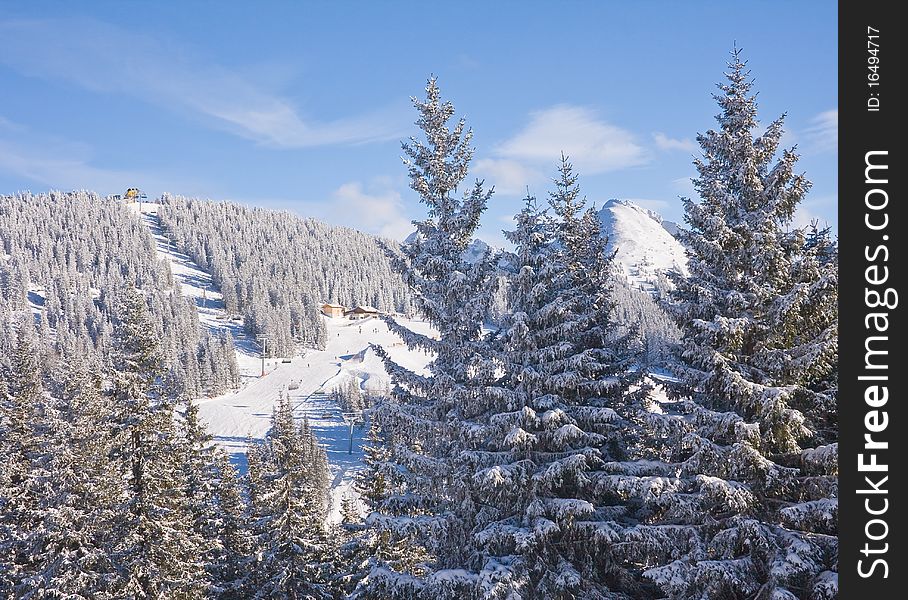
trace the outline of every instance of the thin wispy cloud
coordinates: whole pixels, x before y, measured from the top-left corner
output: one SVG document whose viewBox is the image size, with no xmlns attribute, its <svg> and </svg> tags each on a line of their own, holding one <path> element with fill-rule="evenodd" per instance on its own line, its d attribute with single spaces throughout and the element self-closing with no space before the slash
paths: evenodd
<svg viewBox="0 0 908 600">
<path fill-rule="evenodd" d="M 671 180 L 671 187 L 683 196 L 692 197 L 696 195 L 696 190 L 693 185 L 692 178 L 688 176 L 676 178 Z"/>
<path fill-rule="evenodd" d="M 399 138 L 407 123 L 397 106 L 373 113 L 331 120 L 319 120 L 304 116 L 290 100 L 259 85 L 229 68 L 194 58 L 190 48 L 93 20 L 73 19 L 69 20 L 0 20 L 0 36 L 5 42 L 0 62 L 29 76 L 64 81 L 94 92 L 124 94 L 202 119 L 205 123 L 266 145 L 278 147 L 305 147 L 334 144 L 353 144 Z"/>
<path fill-rule="evenodd" d="M 798 228 L 803 228 L 815 223 L 821 228 L 831 225 L 836 225 L 835 218 L 835 208 L 837 204 L 837 198 L 834 196 L 823 196 L 809 197 L 799 204 L 796 211 L 792 222 L 792 226 Z M 833 221 L 829 222 L 831 216 Z"/>
<path fill-rule="evenodd" d="M 189 192 L 204 187 L 185 181 L 178 181 L 147 172 L 102 167 L 98 166 L 88 145 L 32 131 L 24 125 L 10 121 L 0 116 L 0 172 L 12 175 L 20 179 L 32 182 L 41 188 L 68 190 L 84 189 L 104 194 L 121 192 L 141 181 L 143 186 L 160 190 L 169 189 Z"/>
<path fill-rule="evenodd" d="M 680 139 L 672 138 L 661 132 L 657 132 L 653 134 L 653 139 L 658 149 L 665 151 L 682 151 L 691 153 L 696 151 L 698 147 L 695 141 L 690 139 Z"/>
<path fill-rule="evenodd" d="M 248 206 L 268 207 L 274 210 L 286 210 L 305 218 L 312 218 L 331 225 L 347 227 L 373 235 L 401 241 L 415 229 L 403 198 L 395 186 L 399 184 L 401 180 L 385 176 L 377 176 L 364 181 L 348 181 L 330 192 L 325 199 L 308 199 L 286 196 L 257 197 L 253 196 L 235 196 L 219 198 L 218 201 L 230 202 Z"/>
<path fill-rule="evenodd" d="M 804 135 L 808 143 L 808 151 L 815 153 L 834 151 L 838 148 L 838 109 L 832 109 L 823 112 L 811 119 L 811 125 L 804 131 Z"/>
<path fill-rule="evenodd" d="M 466 53 L 460 53 L 455 57 L 453 64 L 455 68 L 467 71 L 472 71 L 480 68 L 481 62 L 475 57 Z"/>
<path fill-rule="evenodd" d="M 97 167 L 91 163 L 91 154 L 88 146 L 59 138 L 33 132 L 27 127 L 0 116 L 0 172 L 4 172 L 45 187 L 68 190 L 75 189 L 113 190 L 123 188 L 136 179 L 137 174 Z"/>
<path fill-rule="evenodd" d="M 23 131 L 24 127 L 21 125 L 13 122 L 1 116 L 0 117 L 0 132 L 7 131 L 7 132 L 14 131 Z"/>
<path fill-rule="evenodd" d="M 0 139 L 0 170 L 47 187 L 64 190 L 77 189 L 86 189 L 110 191 L 124 189 L 132 182 L 138 180 L 137 174 L 124 171 L 117 171 L 95 167 L 79 157 L 69 157 L 61 155 L 50 156 L 33 148 L 24 148 L 10 141 Z"/>
<path fill-rule="evenodd" d="M 101 194 L 120 193 L 139 182 L 147 189 L 178 191 L 191 194 L 195 190 L 209 189 L 203 184 L 172 179 L 147 172 L 142 172 L 126 169 L 114 169 L 97 166 L 90 158 L 77 154 L 68 154 L 58 150 L 49 154 L 44 147 L 29 145 L 25 146 L 6 139 L 0 139 L 0 172 L 4 172 L 35 183 L 39 189 L 86 190 L 97 192 Z"/>
</svg>

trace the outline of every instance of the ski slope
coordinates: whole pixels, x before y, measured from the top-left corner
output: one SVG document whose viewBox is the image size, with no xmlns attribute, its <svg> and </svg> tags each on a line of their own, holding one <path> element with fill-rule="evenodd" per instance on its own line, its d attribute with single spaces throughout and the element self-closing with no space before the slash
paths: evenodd
<svg viewBox="0 0 908 600">
<path fill-rule="evenodd" d="M 366 430 L 363 423 L 354 429 L 352 453 L 350 449 L 350 429 L 329 393 L 354 379 L 366 395 L 380 393 L 389 387 L 389 378 L 381 361 L 370 348 L 370 344 L 381 345 L 397 363 L 414 370 L 422 371 L 430 359 L 424 353 L 407 349 L 399 337 L 390 332 L 383 320 L 375 318 L 352 321 L 345 318 L 324 317 L 328 334 L 325 350 L 302 349 L 298 356 L 266 360 L 263 377 L 259 346 L 244 333 L 241 323 L 228 319 L 220 292 L 214 286 L 209 275 L 186 255 L 176 251 L 162 231 L 157 218 L 158 204 L 143 202 L 140 217 L 156 239 L 158 257 L 169 262 L 174 279 L 181 287 L 182 294 L 195 300 L 201 326 L 215 333 L 228 329 L 232 332 L 243 379 L 241 389 L 221 396 L 199 400 L 199 415 L 217 444 L 229 453 L 233 462 L 244 472 L 246 467 L 245 454 L 248 444 L 263 440 L 269 429 L 272 412 L 282 393 L 287 395 L 299 420 L 306 418 L 327 453 L 332 477 L 329 521 L 340 521 L 340 504 L 345 495 L 355 496 L 352 486 L 354 475 L 363 465 L 362 438 Z M 417 332 L 431 334 L 431 328 L 423 321 L 399 319 L 402 324 Z"/>
<path fill-rule="evenodd" d="M 238 391 L 199 402 L 200 416 L 219 445 L 229 452 L 241 469 L 245 468 L 245 450 L 249 442 L 263 439 L 268 431 L 273 407 L 277 404 L 281 394 L 287 395 L 298 419 L 306 418 L 326 450 L 332 471 L 332 509 L 329 519 L 339 519 L 340 502 L 345 494 L 352 494 L 351 485 L 356 471 L 362 467 L 362 438 L 366 430 L 362 425 L 354 429 L 353 452 L 350 452 L 350 433 L 339 408 L 330 398 L 330 392 L 353 379 L 367 395 L 387 388 L 388 377 L 381 361 L 369 347 L 371 343 L 383 345 L 395 361 L 420 371 L 429 360 L 425 355 L 409 351 L 383 321 L 374 318 L 358 321 L 325 317 L 328 333 L 328 342 L 325 350 L 306 350 L 288 362 L 272 361 L 266 376 L 255 379 Z M 428 333 L 428 325 L 418 321 L 404 321 L 412 329 Z"/>
<path fill-rule="evenodd" d="M 148 228 L 155 240 L 157 257 L 168 261 L 175 281 L 180 285 L 183 296 L 194 300 L 199 318 L 200 326 L 214 334 L 219 335 L 228 330 L 233 337 L 242 378 L 245 382 L 261 373 L 260 350 L 258 345 L 246 335 L 240 319 L 231 320 L 227 315 L 221 293 L 213 283 L 211 275 L 194 263 L 189 256 L 177 251 L 162 231 L 158 218 L 158 210 L 161 204 L 144 202 L 128 205 L 134 210 L 139 213 L 142 221 Z"/>
</svg>

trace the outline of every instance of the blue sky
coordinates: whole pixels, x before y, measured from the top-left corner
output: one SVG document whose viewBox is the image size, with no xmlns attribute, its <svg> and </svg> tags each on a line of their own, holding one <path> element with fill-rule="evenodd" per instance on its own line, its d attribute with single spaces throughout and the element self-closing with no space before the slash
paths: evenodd
<svg viewBox="0 0 908 600">
<path fill-rule="evenodd" d="M 561 150 L 572 156 L 588 200 L 600 204 L 612 197 L 632 199 L 675 220 L 681 219 L 679 196 L 690 194 L 696 133 L 712 127 L 717 108 L 711 97 L 734 43 L 743 48 L 756 82 L 763 124 L 787 111 L 786 145 L 798 144 L 802 169 L 815 184 L 797 217 L 800 224 L 815 217 L 836 227 L 837 63 L 835 2 L 424 2 L 182 2 L 0 3 L 0 87 L 0 193 L 82 188 L 109 194 L 137 186 L 154 196 L 166 191 L 288 210 L 379 234 L 402 238 L 422 211 L 406 177 L 398 142 L 416 132 L 409 96 L 422 95 L 427 75 L 437 74 L 442 91 L 475 130 L 474 174 L 497 186 L 484 221 L 481 237 L 498 244 L 526 189 L 544 198 Z"/>
</svg>

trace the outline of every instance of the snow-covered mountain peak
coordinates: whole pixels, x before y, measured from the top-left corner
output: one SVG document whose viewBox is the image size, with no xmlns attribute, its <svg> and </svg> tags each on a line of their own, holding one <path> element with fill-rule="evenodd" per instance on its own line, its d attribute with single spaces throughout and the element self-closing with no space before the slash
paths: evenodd
<svg viewBox="0 0 908 600">
<path fill-rule="evenodd" d="M 600 216 L 602 211 L 614 206 L 626 207 L 635 211 L 642 213 L 655 221 L 661 225 L 663 221 L 662 216 L 653 210 L 647 209 L 636 204 L 629 200 L 613 198 L 607 201 L 600 212 Z"/>
<path fill-rule="evenodd" d="M 628 200 L 610 199 L 598 213 L 604 235 L 608 237 L 608 251 L 616 251 L 616 262 L 631 282 L 648 287 L 658 274 L 676 269 L 686 274 L 687 261 L 684 248 L 663 225 L 663 218 L 657 213 L 639 206 Z"/>
<path fill-rule="evenodd" d="M 478 262 L 487 252 L 493 254 L 498 250 L 492 247 L 487 243 L 480 239 L 474 238 L 467 246 L 464 250 L 461 256 L 466 263 L 472 265 Z M 412 231 L 404 240 L 403 244 L 410 244 L 414 242 L 419 238 L 419 231 Z"/>
<path fill-rule="evenodd" d="M 478 239 L 473 239 L 461 255 L 464 261 L 471 265 L 480 261 L 485 254 L 493 251 L 487 243 L 477 238 Z"/>
</svg>

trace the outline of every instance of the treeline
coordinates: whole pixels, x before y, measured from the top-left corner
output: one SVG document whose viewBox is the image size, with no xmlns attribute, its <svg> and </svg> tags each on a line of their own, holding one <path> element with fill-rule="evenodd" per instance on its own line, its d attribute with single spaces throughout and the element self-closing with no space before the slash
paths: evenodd
<svg viewBox="0 0 908 600">
<path fill-rule="evenodd" d="M 268 349 L 274 357 L 291 355 L 297 346 L 324 348 L 327 330 L 317 310 L 320 302 L 336 302 L 346 306 L 369 305 L 388 312 L 403 311 L 407 308 L 407 291 L 399 276 L 394 273 L 376 238 L 347 228 L 335 227 L 288 213 L 248 207 L 226 202 L 216 202 L 166 195 L 161 200 L 160 221 L 168 237 L 200 266 L 209 272 L 223 295 L 227 312 L 244 316 L 245 326 L 250 334 L 269 336 Z"/>
<path fill-rule="evenodd" d="M 0 198 L 0 370 L 8 367 L 19 322 L 35 319 L 44 359 L 65 354 L 89 353 L 99 362 L 109 364 L 113 347 L 113 327 L 118 318 L 116 312 L 129 285 L 143 288 L 150 308 L 150 326 L 161 342 L 166 384 L 176 393 L 186 393 L 194 397 L 219 394 L 238 385 L 239 373 L 233 356 L 232 340 L 201 336 L 194 302 L 180 294 L 180 286 L 175 284 L 168 263 L 156 257 L 154 238 L 129 207 L 87 192 L 33 194 L 25 192 Z"/>
</svg>

